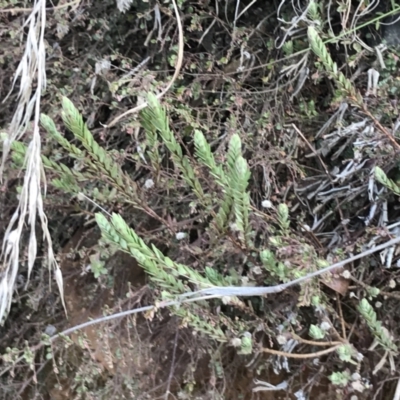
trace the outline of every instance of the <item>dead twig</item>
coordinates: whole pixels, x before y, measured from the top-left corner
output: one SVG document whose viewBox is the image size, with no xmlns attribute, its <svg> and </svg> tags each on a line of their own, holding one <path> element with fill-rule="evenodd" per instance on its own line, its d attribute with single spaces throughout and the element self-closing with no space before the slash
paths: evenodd
<svg viewBox="0 0 400 400">
<path fill-rule="evenodd" d="M 322 350 L 317 352 L 304 354 L 295 354 L 266 348 L 262 348 L 261 350 L 262 352 L 280 356 L 290 358 L 301 359 L 316 358 L 333 352 L 343 345 L 344 344 L 340 344 L 335 346 L 328 349 Z"/>
</svg>

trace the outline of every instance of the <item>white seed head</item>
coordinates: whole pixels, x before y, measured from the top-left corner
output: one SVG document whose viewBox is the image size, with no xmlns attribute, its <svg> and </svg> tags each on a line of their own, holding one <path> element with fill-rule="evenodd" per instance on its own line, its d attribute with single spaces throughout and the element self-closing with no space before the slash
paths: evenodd
<svg viewBox="0 0 400 400">
<path fill-rule="evenodd" d="M 301 230 L 304 231 L 309 232 L 311 231 L 311 227 L 309 225 L 305 224 L 301 226 Z"/>
<path fill-rule="evenodd" d="M 187 234 L 184 232 L 178 232 L 176 235 L 176 239 L 178 240 L 182 240 L 187 237 Z"/>
<path fill-rule="evenodd" d="M 146 189 L 150 189 L 154 187 L 154 185 L 155 185 L 153 180 L 151 179 L 147 179 L 144 184 L 144 188 Z"/>
<path fill-rule="evenodd" d="M 258 266 L 255 266 L 252 270 L 253 273 L 257 275 L 261 274 L 262 273 L 262 269 Z"/>
<path fill-rule="evenodd" d="M 273 205 L 271 201 L 269 200 L 263 200 L 261 204 L 263 208 L 273 208 Z"/>
<path fill-rule="evenodd" d="M 325 321 L 324 321 L 320 324 L 320 328 L 325 331 L 327 331 L 331 328 L 331 324 L 329 322 Z"/>
<path fill-rule="evenodd" d="M 355 381 L 358 380 L 362 379 L 361 378 L 361 375 L 358 373 L 354 373 L 351 375 L 351 379 Z"/>
<path fill-rule="evenodd" d="M 236 223 L 230 223 L 230 229 L 234 232 L 240 231 L 239 230 L 239 228 Z"/>
<path fill-rule="evenodd" d="M 345 270 L 344 272 L 343 270 L 342 277 L 346 279 L 350 279 L 351 277 L 351 273 L 347 270 Z"/>
<path fill-rule="evenodd" d="M 231 340 L 231 345 L 235 347 L 240 347 L 241 345 L 241 339 L 239 338 L 235 338 Z"/>
<path fill-rule="evenodd" d="M 283 345 L 287 343 L 287 337 L 286 337 L 283 335 L 278 335 L 276 339 L 277 339 L 278 344 Z"/>
<path fill-rule="evenodd" d="M 52 325 L 48 325 L 45 329 L 44 333 L 49 336 L 53 336 L 57 331 L 56 327 Z"/>
</svg>

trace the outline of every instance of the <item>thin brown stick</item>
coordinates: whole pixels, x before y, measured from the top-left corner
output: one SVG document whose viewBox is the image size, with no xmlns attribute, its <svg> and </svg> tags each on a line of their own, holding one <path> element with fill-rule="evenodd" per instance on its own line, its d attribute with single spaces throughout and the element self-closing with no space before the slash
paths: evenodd
<svg viewBox="0 0 400 400">
<path fill-rule="evenodd" d="M 367 290 L 373 287 L 369 285 L 368 285 L 351 275 L 349 279 L 350 279 L 358 285 L 362 287 Z M 397 299 L 400 299 L 400 293 L 396 293 L 388 292 L 380 290 L 379 294 L 383 296 L 386 296 Z"/>
<path fill-rule="evenodd" d="M 262 352 L 281 356 L 289 358 L 301 359 L 316 358 L 333 352 L 343 345 L 344 344 L 341 344 L 318 352 L 303 354 L 294 354 L 280 351 L 266 348 L 262 348 L 261 350 Z"/>
<path fill-rule="evenodd" d="M 343 312 L 341 304 L 341 301 L 339 296 L 337 296 L 337 302 L 339 311 L 339 315 L 342 329 L 342 337 L 346 339 L 346 330 L 343 316 Z"/>
<path fill-rule="evenodd" d="M 321 342 L 310 340 L 304 339 L 292 332 L 291 334 L 292 334 L 293 339 L 304 344 L 323 347 L 326 346 L 337 346 L 343 344 L 343 342 L 339 341 Z"/>
<path fill-rule="evenodd" d="M 364 103 L 362 109 L 362 110 L 368 117 L 372 119 L 373 122 L 376 126 L 389 140 L 397 150 L 400 150 L 400 146 L 397 142 L 394 137 L 386 128 L 382 126 L 378 119 L 372 115 L 368 109 L 366 107 Z"/>
</svg>

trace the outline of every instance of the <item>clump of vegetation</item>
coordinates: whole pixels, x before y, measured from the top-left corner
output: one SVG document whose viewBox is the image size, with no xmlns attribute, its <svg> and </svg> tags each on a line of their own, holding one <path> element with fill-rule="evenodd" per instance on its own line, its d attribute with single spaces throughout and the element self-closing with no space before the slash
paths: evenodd
<svg viewBox="0 0 400 400">
<path fill-rule="evenodd" d="M 0 218 L 12 224 L 2 226 L 4 270 L 0 279 L 0 314 L 3 318 L 0 375 L 7 399 L 16 395 L 73 398 L 244 398 L 252 392 L 272 390 L 301 398 L 347 396 L 392 398 L 396 386 L 386 377 L 398 368 L 397 281 L 399 230 L 397 199 L 400 192 L 398 172 L 397 48 L 385 46 L 385 31 L 379 23 L 391 21 L 400 10 L 396 3 L 359 5 L 309 1 L 300 6 L 284 1 L 279 5 L 247 3 L 205 4 L 193 3 L 104 2 L 100 5 L 77 2 L 54 5 L 47 11 L 39 0 L 32 10 L 2 3 L 5 48 L 1 61 L 8 92 L 19 58 L 20 94 L 7 97 L 1 120 L 4 186 Z M 31 27 L 21 34 L 16 27 L 30 14 Z M 248 376 L 250 380 L 238 381 L 238 375 Z M 49 83 L 44 88 L 44 70 Z M 56 288 L 47 283 L 55 278 Z"/>
</svg>

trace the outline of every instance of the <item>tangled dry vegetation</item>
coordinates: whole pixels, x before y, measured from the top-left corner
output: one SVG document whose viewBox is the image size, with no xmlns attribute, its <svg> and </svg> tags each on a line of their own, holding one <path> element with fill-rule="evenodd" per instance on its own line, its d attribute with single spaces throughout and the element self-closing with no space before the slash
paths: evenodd
<svg viewBox="0 0 400 400">
<path fill-rule="evenodd" d="M 398 343 L 400 336 L 398 293 L 400 259 L 396 245 L 400 241 L 399 96 L 398 52 L 400 4 L 376 1 L 262 2 L 252 1 L 158 2 L 115 0 L 48 3 L 38 0 L 33 3 L 0 1 L 0 97 L 3 101 L 0 122 L 2 150 L 1 235 L 4 239 L 0 280 L 1 351 L 0 398 L 85 399 L 400 399 Z"/>
</svg>

